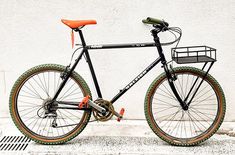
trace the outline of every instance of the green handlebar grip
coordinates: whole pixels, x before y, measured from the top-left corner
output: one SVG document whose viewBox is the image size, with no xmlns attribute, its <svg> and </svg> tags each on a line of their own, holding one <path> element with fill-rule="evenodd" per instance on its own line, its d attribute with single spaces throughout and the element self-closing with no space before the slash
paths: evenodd
<svg viewBox="0 0 235 155">
<path fill-rule="evenodd" d="M 156 23 L 150 22 L 146 19 L 143 19 L 142 22 L 146 24 L 154 24 Z"/>
<path fill-rule="evenodd" d="M 155 18 L 149 17 L 146 18 L 148 19 L 143 19 L 142 22 L 146 24 L 159 24 L 167 26 L 168 26 L 170 25 L 166 22 Z"/>
</svg>

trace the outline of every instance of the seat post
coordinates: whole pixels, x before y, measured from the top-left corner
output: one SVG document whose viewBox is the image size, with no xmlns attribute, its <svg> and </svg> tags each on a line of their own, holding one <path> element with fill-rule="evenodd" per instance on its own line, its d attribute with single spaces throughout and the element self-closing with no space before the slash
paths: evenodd
<svg viewBox="0 0 235 155">
<path fill-rule="evenodd" d="M 77 31 L 79 32 L 79 37 L 80 35 L 81 42 L 84 48 L 86 45 L 83 35 L 82 30 L 78 29 Z"/>
</svg>

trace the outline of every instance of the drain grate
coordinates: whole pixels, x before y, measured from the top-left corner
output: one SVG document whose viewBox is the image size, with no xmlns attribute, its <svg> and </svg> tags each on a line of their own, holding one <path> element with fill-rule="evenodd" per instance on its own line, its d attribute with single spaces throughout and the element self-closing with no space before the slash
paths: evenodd
<svg viewBox="0 0 235 155">
<path fill-rule="evenodd" d="M 4 136 L 0 141 L 0 151 L 24 151 L 27 147 L 29 143 L 31 140 L 25 136 Z"/>
</svg>

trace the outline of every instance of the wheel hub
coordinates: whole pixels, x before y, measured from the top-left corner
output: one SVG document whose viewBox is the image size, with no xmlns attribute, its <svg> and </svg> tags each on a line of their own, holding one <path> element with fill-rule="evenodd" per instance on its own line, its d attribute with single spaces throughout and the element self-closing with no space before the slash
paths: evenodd
<svg viewBox="0 0 235 155">
<path fill-rule="evenodd" d="M 43 108 L 45 111 L 49 111 L 50 107 L 50 105 L 51 101 L 52 101 L 50 97 L 46 98 L 48 99 L 44 99 L 42 104 Z"/>
<path fill-rule="evenodd" d="M 42 105 L 45 112 L 45 116 L 48 117 L 46 116 L 55 117 L 57 116 L 56 110 L 57 110 L 56 106 L 57 108 L 58 104 L 51 101 L 53 100 L 49 97 L 46 99 L 44 99 Z"/>
</svg>

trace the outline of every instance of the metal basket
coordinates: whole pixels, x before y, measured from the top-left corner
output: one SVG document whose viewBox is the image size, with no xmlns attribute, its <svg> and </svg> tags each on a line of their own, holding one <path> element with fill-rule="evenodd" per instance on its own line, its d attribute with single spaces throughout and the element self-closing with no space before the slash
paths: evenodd
<svg viewBox="0 0 235 155">
<path fill-rule="evenodd" d="M 194 63 L 212 62 L 216 61 L 216 49 L 206 46 L 189 46 L 187 47 L 181 47 L 173 48 L 171 49 L 172 59 L 173 60 L 177 63 L 179 64 Z"/>
</svg>

